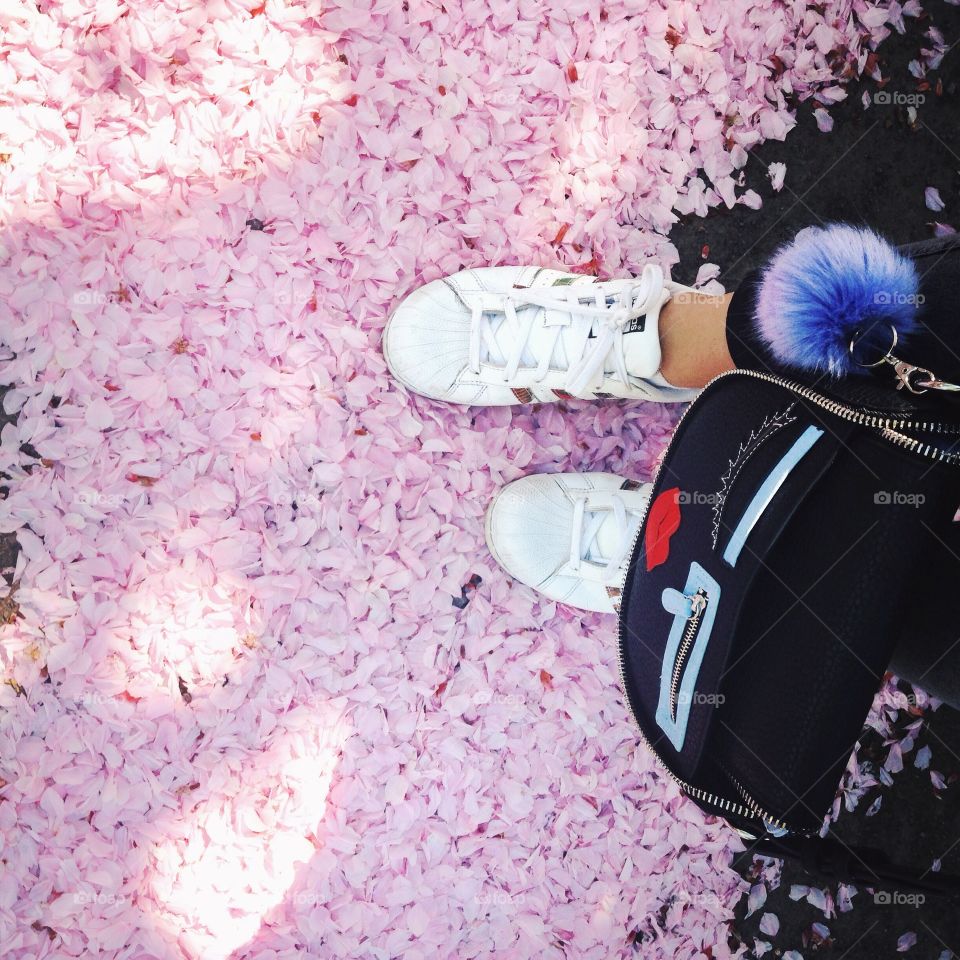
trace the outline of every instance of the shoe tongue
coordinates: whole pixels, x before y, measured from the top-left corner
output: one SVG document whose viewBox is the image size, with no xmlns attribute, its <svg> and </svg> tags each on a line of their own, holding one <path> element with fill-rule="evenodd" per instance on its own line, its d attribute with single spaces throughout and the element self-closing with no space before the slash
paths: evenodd
<svg viewBox="0 0 960 960">
<path fill-rule="evenodd" d="M 622 340 L 624 361 L 627 372 L 632 378 L 645 379 L 653 376 L 659 371 L 661 360 L 661 352 L 659 338 L 659 317 L 660 305 L 645 314 L 631 319 L 624 328 L 624 335 Z M 605 359 L 604 370 L 606 374 L 614 373 L 616 368 L 612 354 Z M 612 297 L 615 292 L 612 287 L 615 282 L 609 283 Z"/>
<path fill-rule="evenodd" d="M 603 521 L 590 547 L 587 558 L 593 562 L 607 562 L 622 549 L 622 541 L 620 529 L 615 516 L 612 510 L 602 511 Z"/>
<path fill-rule="evenodd" d="M 621 544 L 621 535 L 612 511 L 608 512 L 591 548 L 591 555 L 601 558 L 605 562 L 609 561 L 618 550 Z"/>
<path fill-rule="evenodd" d="M 623 353 L 627 371 L 632 377 L 647 378 L 659 371 L 661 356 L 659 341 L 657 318 L 648 314 L 631 320 L 625 330 L 623 341 Z M 546 349 L 553 336 L 549 324 L 562 321 L 570 315 L 567 311 L 551 308 L 543 309 L 545 324 L 535 324 L 531 331 L 529 346 L 537 356 L 540 349 Z M 605 358 L 604 372 L 609 375 L 617 371 L 612 352 Z M 559 363 L 566 364 L 570 361 L 564 354 L 562 337 L 556 344 Z"/>
<path fill-rule="evenodd" d="M 529 363 L 535 364 L 537 359 L 541 357 L 549 351 L 554 343 L 556 327 L 550 324 L 561 323 L 569 317 L 569 312 L 562 309 L 546 308 L 539 306 L 524 306 L 517 313 L 523 319 L 527 313 L 534 314 L 540 317 L 542 322 L 534 322 L 531 328 L 526 347 L 525 355 Z M 568 363 L 563 346 L 563 339 L 556 339 L 554 356 L 559 363 L 563 365 Z"/>
<path fill-rule="evenodd" d="M 646 314 L 630 320 L 623 336 L 623 353 L 627 372 L 633 377 L 645 379 L 655 375 L 659 371 L 661 359 L 658 327 L 659 307 Z M 526 352 L 531 359 L 542 355 L 553 341 L 553 329 L 548 324 L 561 323 L 569 317 L 569 310 L 562 306 L 554 307 L 525 306 L 518 312 L 522 316 L 522 310 L 541 313 L 546 323 L 534 323 L 531 329 Z M 566 364 L 568 359 L 564 354 L 562 337 L 555 347 L 559 363 Z M 605 360 L 604 371 L 608 374 L 615 373 L 616 367 L 611 353 Z"/>
<path fill-rule="evenodd" d="M 626 370 L 632 377 L 647 379 L 655 375 L 659 370 L 661 362 L 661 352 L 659 338 L 659 306 L 646 314 L 630 321 L 624 332 L 623 341 L 623 354 Z"/>
<path fill-rule="evenodd" d="M 523 308 L 536 311 L 543 318 L 543 323 L 534 323 L 529 340 L 529 346 L 538 357 L 542 349 L 545 353 L 553 341 L 555 327 L 550 325 L 566 323 L 570 316 L 570 310 L 564 304 L 553 307 L 533 307 Z M 577 276 L 561 275 L 547 288 L 555 287 L 561 290 L 574 286 L 578 295 L 589 298 L 590 304 L 595 293 L 593 289 L 597 282 L 596 278 L 588 275 Z M 555 358 L 562 365 L 568 365 L 571 359 L 566 356 L 562 337 L 557 340 Z"/>
</svg>

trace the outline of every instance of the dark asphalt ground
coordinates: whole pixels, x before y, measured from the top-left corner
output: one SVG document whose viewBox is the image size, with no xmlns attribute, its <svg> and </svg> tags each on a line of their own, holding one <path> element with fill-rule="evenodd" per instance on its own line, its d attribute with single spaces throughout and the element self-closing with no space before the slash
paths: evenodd
<svg viewBox="0 0 960 960">
<path fill-rule="evenodd" d="M 746 167 L 746 183 L 765 198 L 760 212 L 741 207 L 714 212 L 705 219 L 687 218 L 670 234 L 681 255 L 681 265 L 673 271 L 675 279 L 690 283 L 704 260 L 720 264 L 725 289 L 732 290 L 747 271 L 761 264 L 783 242 L 805 226 L 839 220 L 870 225 L 898 244 L 930 238 L 932 221 L 960 224 L 960 43 L 927 78 L 931 85 L 912 125 L 905 106 L 874 105 L 864 112 L 860 96 L 880 89 L 873 80 L 848 84 L 848 100 L 829 109 L 836 123 L 828 135 L 818 131 L 811 101 L 798 108 L 798 125 L 783 142 L 767 142 L 752 152 Z M 779 888 L 771 892 L 764 907 L 746 919 L 746 898 L 739 904 L 731 930 L 730 944 L 745 943 L 752 958 L 755 937 L 774 945 L 764 956 L 778 958 L 792 949 L 804 958 L 825 957 L 850 959 L 900 957 L 944 960 L 960 955 L 960 909 L 956 903 L 928 898 L 922 905 L 875 902 L 873 893 L 861 888 L 853 899 L 854 909 L 830 919 L 804 899 L 794 901 L 788 896 L 793 883 L 830 888 L 836 895 L 836 884 L 811 878 L 799 865 L 786 863 Z M 944 706 L 928 714 L 902 772 L 895 775 L 893 786 L 873 788 L 854 812 L 841 814 L 836 835 L 847 842 L 882 848 L 895 860 L 924 870 L 941 857 L 944 871 L 960 873 L 960 712 Z M 951 44 L 960 41 L 960 8 L 941 1 L 925 3 L 929 19 L 908 22 L 908 34 L 889 38 L 880 48 L 879 59 L 887 92 L 908 95 L 919 92 L 907 66 L 927 43 L 923 35 L 932 20 Z M 872 730 L 862 737 L 860 759 L 882 766 L 888 748 Z M 913 767 L 913 755 L 926 744 L 932 749 L 931 767 L 942 773 L 948 788 L 936 792 L 928 771 Z M 777 160 L 787 165 L 785 185 L 778 194 L 771 191 L 766 168 Z M 936 214 L 925 208 L 924 188 L 936 185 L 947 208 Z M 763 912 L 775 913 L 781 922 L 778 934 L 771 938 L 758 932 Z M 915 931 L 917 943 L 904 953 L 897 951 L 898 937 Z M 742 875 L 751 877 L 752 857 L 737 863 Z M 867 811 L 880 793 L 883 797 L 879 812 L 868 818 Z M 812 924 L 823 923 L 830 931 L 823 942 Z M 917 719 L 901 710 L 899 727 Z M 935 95 L 937 78 L 942 80 L 942 95 Z"/>
<path fill-rule="evenodd" d="M 861 99 L 864 90 L 873 95 L 882 90 L 873 80 L 847 83 L 848 99 L 829 108 L 835 122 L 832 133 L 820 133 L 813 115 L 814 101 L 808 101 L 797 109 L 797 125 L 783 142 L 768 141 L 753 150 L 745 168 L 747 185 L 763 197 L 764 205 L 759 212 L 738 204 L 733 210 L 715 210 L 707 218 L 684 217 L 670 235 L 682 258 L 673 278 L 691 283 L 700 264 L 706 260 L 720 264 L 724 286 L 732 290 L 747 271 L 763 263 L 777 247 L 805 226 L 840 221 L 870 225 L 898 244 L 926 239 L 932 235 L 929 224 L 936 219 L 960 227 L 960 45 L 945 56 L 940 69 L 927 75 L 932 89 L 940 77 L 944 92 L 924 91 L 925 102 L 917 107 L 916 122 L 911 126 L 905 106 L 874 105 L 864 112 Z M 918 22 L 908 17 L 906 36 L 893 35 L 881 44 L 878 57 L 883 76 L 890 78 L 882 93 L 907 96 L 917 93 L 917 82 L 907 67 L 929 43 L 922 34 L 933 22 L 951 44 L 960 40 L 960 8 L 938 0 L 925 4 L 930 16 Z M 776 161 L 787 166 L 785 184 L 779 193 L 772 192 L 766 169 Z M 924 206 L 924 187 L 937 186 L 947 208 L 935 215 Z"/>
</svg>

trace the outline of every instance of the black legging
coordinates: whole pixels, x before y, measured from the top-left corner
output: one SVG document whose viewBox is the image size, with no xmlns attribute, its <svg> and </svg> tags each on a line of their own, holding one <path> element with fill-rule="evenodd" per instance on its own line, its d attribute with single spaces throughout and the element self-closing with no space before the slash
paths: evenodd
<svg viewBox="0 0 960 960">
<path fill-rule="evenodd" d="M 891 662 L 890 671 L 960 710 L 960 619 L 953 612 L 954 590 L 960 590 L 960 523 L 954 523 L 947 529 L 935 532 L 936 541 L 927 569 L 917 572 L 908 624 Z M 920 276 L 920 292 L 924 297 L 920 317 L 929 334 L 918 337 L 903 354 L 912 363 L 930 368 L 943 379 L 956 381 L 960 376 L 960 311 L 957 300 L 960 289 L 960 235 L 905 245 L 899 249 L 915 260 Z M 753 330 L 753 314 L 761 270 L 756 270 L 747 275 L 732 297 L 727 320 L 727 345 L 736 366 L 791 375 L 791 369 L 778 361 Z M 960 482 L 956 499 L 960 506 Z"/>
</svg>

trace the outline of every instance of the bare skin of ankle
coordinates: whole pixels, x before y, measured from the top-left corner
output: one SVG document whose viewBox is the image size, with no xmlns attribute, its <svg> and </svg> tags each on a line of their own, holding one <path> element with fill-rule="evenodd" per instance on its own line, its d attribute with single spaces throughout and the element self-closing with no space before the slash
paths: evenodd
<svg viewBox="0 0 960 960">
<path fill-rule="evenodd" d="M 727 347 L 726 332 L 726 315 L 733 293 L 713 297 L 698 293 L 680 293 L 665 305 L 659 316 L 659 334 L 662 353 L 661 372 L 668 383 L 678 387 L 702 387 L 715 376 L 735 367 Z"/>
</svg>

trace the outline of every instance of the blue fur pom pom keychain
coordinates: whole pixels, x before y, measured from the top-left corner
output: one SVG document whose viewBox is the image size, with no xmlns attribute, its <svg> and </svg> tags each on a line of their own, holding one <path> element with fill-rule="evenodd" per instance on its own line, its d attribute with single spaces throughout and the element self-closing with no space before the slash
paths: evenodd
<svg viewBox="0 0 960 960">
<path fill-rule="evenodd" d="M 837 376 L 868 373 L 867 366 L 886 359 L 898 341 L 902 345 L 918 328 L 919 277 L 914 263 L 870 229 L 841 224 L 803 229 L 792 242 L 780 249 L 763 272 L 755 312 L 756 329 L 779 360 L 787 365 Z M 856 357 L 850 350 L 856 341 Z"/>
</svg>

